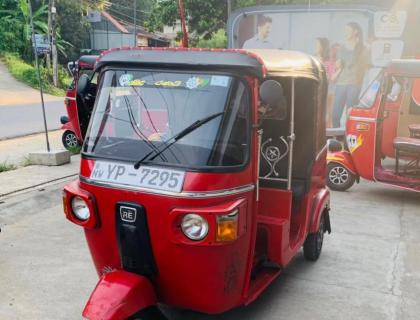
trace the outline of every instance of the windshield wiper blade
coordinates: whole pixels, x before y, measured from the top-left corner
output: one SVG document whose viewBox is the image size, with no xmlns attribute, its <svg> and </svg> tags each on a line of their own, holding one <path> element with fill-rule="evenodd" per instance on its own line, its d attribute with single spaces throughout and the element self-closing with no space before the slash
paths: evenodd
<svg viewBox="0 0 420 320">
<path fill-rule="evenodd" d="M 162 149 L 157 148 L 152 150 L 148 153 L 145 156 L 135 163 L 134 168 L 138 169 L 142 163 L 146 160 L 152 160 L 160 155 L 166 150 L 179 140 L 203 125 L 220 116 L 224 114 L 224 112 L 221 112 L 214 114 L 202 119 L 196 121 L 166 141 L 171 141 L 169 144 L 165 144 Z M 148 157 L 153 156 L 150 158 Z"/>
</svg>

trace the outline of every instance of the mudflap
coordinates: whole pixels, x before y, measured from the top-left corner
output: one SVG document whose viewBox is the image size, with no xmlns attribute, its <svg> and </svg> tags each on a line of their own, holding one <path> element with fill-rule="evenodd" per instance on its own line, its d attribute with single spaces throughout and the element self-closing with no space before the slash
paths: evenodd
<svg viewBox="0 0 420 320">
<path fill-rule="evenodd" d="M 339 164 L 343 166 L 349 170 L 355 177 L 359 177 L 359 175 L 352 159 L 352 158 L 351 154 L 347 151 L 342 151 L 338 152 L 328 152 L 327 157 L 327 163 L 331 163 L 334 162 Z"/>
<path fill-rule="evenodd" d="M 128 318 L 143 309 L 156 305 L 157 301 L 154 289 L 150 281 L 145 277 L 132 273 L 124 271 L 115 271 L 106 274 L 101 277 L 95 289 L 92 293 L 83 311 L 83 317 L 92 320 L 123 320 Z"/>
</svg>

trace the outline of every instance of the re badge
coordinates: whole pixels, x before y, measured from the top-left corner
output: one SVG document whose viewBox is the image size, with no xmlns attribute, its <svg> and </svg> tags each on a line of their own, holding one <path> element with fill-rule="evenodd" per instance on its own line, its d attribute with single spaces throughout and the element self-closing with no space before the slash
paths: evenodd
<svg viewBox="0 0 420 320">
<path fill-rule="evenodd" d="M 120 216 L 122 221 L 133 223 L 136 221 L 137 209 L 124 206 L 121 206 L 120 209 Z"/>
</svg>

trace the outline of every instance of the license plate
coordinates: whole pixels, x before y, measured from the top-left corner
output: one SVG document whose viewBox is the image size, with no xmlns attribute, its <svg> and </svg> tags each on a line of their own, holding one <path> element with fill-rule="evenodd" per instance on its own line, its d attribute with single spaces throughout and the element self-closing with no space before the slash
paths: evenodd
<svg viewBox="0 0 420 320">
<path fill-rule="evenodd" d="M 116 184 L 154 189 L 175 192 L 181 192 L 183 186 L 185 175 L 184 171 L 148 166 L 141 166 L 137 171 L 133 165 L 124 164 L 112 162 L 96 161 L 90 176 L 91 181 L 106 182 Z"/>
</svg>

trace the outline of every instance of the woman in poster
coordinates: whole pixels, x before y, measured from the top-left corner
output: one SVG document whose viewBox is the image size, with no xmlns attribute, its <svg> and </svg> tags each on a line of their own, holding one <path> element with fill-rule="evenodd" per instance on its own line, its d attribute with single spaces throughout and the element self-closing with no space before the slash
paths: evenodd
<svg viewBox="0 0 420 320">
<path fill-rule="evenodd" d="M 335 75 L 336 81 L 335 99 L 333 109 L 333 127 L 336 128 L 341 127 L 340 121 L 345 107 L 349 108 L 357 104 L 364 77 L 369 65 L 369 53 L 364 44 L 363 31 L 360 25 L 355 22 L 351 22 L 346 25 L 345 32 L 345 43 L 339 47 L 337 54 L 337 70 Z"/>
<path fill-rule="evenodd" d="M 335 86 L 336 62 L 335 58 L 336 54 L 332 52 L 334 48 L 330 48 L 330 41 L 326 38 L 321 37 L 317 38 L 316 47 L 316 51 L 315 55 L 320 62 L 324 65 L 326 71 L 329 84 L 328 91 L 326 119 L 328 128 L 332 127 L 332 107 L 334 98 Z"/>
</svg>

